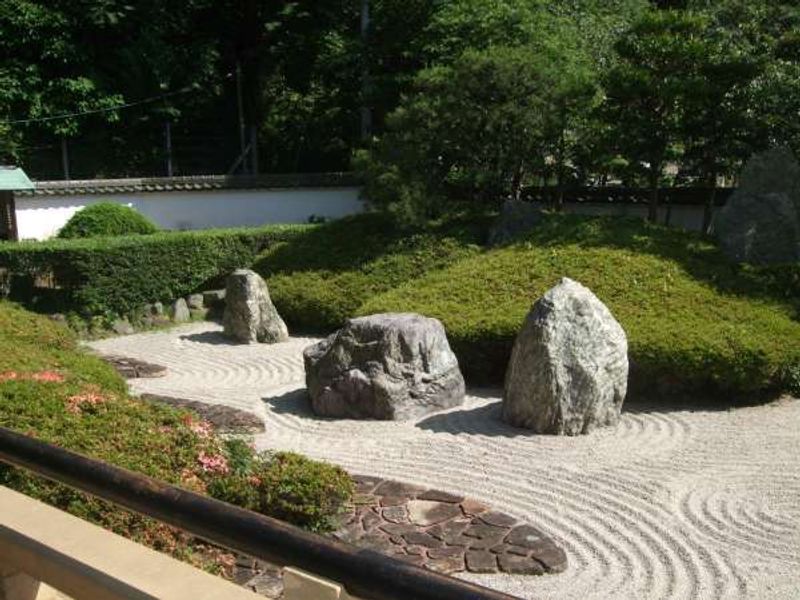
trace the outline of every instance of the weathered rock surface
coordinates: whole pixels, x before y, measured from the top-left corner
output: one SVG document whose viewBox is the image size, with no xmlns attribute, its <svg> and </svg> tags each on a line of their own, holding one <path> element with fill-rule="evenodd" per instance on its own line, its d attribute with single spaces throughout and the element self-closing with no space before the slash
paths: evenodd
<svg viewBox="0 0 800 600">
<path fill-rule="evenodd" d="M 800 219 L 794 204 L 786 193 L 755 194 L 738 190 L 730 199 L 720 212 L 715 225 L 715 231 L 723 252 L 733 261 L 760 265 L 767 264 L 794 262 L 800 260 Z"/>
<path fill-rule="evenodd" d="M 754 155 L 750 158 L 742 172 L 738 189 L 743 192 L 754 194 L 786 194 L 794 205 L 796 209 L 800 212 L 800 165 L 790 149 L 783 147 L 777 147 Z"/>
<path fill-rule="evenodd" d="M 201 309 L 205 308 L 204 303 L 204 295 L 200 293 L 195 294 L 191 294 L 186 297 L 187 306 L 191 309 Z"/>
<path fill-rule="evenodd" d="M 163 366 L 131 358 L 113 355 L 101 356 L 102 360 L 109 364 L 123 377 L 127 379 L 146 378 L 158 378 L 167 375 L 167 368 Z"/>
<path fill-rule="evenodd" d="M 270 298 L 266 283 L 261 276 L 251 270 L 241 269 L 231 274 L 227 279 L 225 312 L 223 318 L 225 335 L 245 343 L 259 342 L 264 343 L 274 343 L 288 340 L 288 330 Z"/>
<path fill-rule="evenodd" d="M 436 410 L 452 407 L 462 403 L 465 392 L 465 384 L 455 356 L 450 348 L 443 325 L 437 320 L 416 314 L 380 314 L 348 320 L 341 330 L 304 351 L 306 381 L 315 413 L 322 416 L 395 420 L 413 419 Z"/>
<path fill-rule="evenodd" d="M 173 303 L 171 309 L 172 320 L 177 323 L 189 322 L 191 319 L 191 315 L 186 301 L 182 298 L 180 298 Z"/>
<path fill-rule="evenodd" d="M 540 208 L 532 203 L 515 200 L 509 200 L 504 203 L 500 215 L 490 229 L 488 242 L 490 246 L 498 246 L 512 241 L 517 237 L 535 227 L 543 219 L 543 214 Z"/>
<path fill-rule="evenodd" d="M 554 540 L 529 524 L 520 523 L 512 516 L 493 510 L 488 512 L 495 524 L 488 524 L 482 516 L 468 516 L 473 507 L 482 505 L 474 500 L 438 490 L 357 475 L 353 477 L 357 493 L 353 504 L 342 517 L 333 537 L 359 547 L 383 553 L 434 571 L 453 573 L 468 571 L 475 573 L 497 573 L 503 571 L 529 575 L 564 572 L 568 565 L 567 556 Z M 388 498 L 396 505 L 389 508 L 383 508 Z M 441 498 L 445 500 L 426 500 L 422 498 Z"/>
<path fill-rule="evenodd" d="M 741 176 L 739 188 L 717 215 L 714 225 L 714 230 L 724 252 L 731 260 L 756 264 L 770 264 L 800 261 L 800 166 L 791 151 L 785 148 L 774 148 L 753 156 L 748 162 Z"/>
<path fill-rule="evenodd" d="M 134 333 L 135 331 L 133 327 L 127 318 L 121 318 L 115 320 L 112 325 L 112 331 L 119 335 L 129 335 Z"/>
<path fill-rule="evenodd" d="M 531 429 L 539 433 L 575 435 L 588 432 L 598 426 L 617 424 L 626 393 L 628 372 L 627 341 L 624 331 L 607 308 L 589 289 L 570 279 L 565 278 L 535 303 L 516 340 L 507 372 L 502 410 L 503 419 L 513 425 Z"/>
</svg>

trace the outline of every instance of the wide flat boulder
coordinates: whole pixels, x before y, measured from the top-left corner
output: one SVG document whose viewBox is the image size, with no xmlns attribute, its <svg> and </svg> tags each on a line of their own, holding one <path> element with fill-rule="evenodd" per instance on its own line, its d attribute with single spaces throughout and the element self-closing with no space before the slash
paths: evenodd
<svg viewBox="0 0 800 600">
<path fill-rule="evenodd" d="M 227 279 L 225 296 L 226 301 L 223 319 L 225 335 L 243 343 L 274 343 L 289 340 L 288 329 L 271 300 L 266 283 L 261 276 L 251 270 L 242 269 L 234 271 Z"/>
<path fill-rule="evenodd" d="M 515 342 L 506 375 L 502 412 L 503 419 L 510 424 L 546 434 L 573 435 L 587 433 L 597 427 L 617 424 L 627 389 L 628 369 L 627 342 L 625 333 L 606 306 L 586 287 L 565 277 L 559 284 L 550 290 L 534 304 Z"/>
<path fill-rule="evenodd" d="M 324 340 L 304 350 L 306 381 L 314 412 L 321 416 L 364 419 L 401 420 L 413 419 L 432 412 L 461 404 L 465 394 L 465 384 L 456 358 L 449 345 L 444 328 L 438 320 L 415 314 L 402 313 L 373 315 L 348 320 L 343 328 Z"/>
</svg>

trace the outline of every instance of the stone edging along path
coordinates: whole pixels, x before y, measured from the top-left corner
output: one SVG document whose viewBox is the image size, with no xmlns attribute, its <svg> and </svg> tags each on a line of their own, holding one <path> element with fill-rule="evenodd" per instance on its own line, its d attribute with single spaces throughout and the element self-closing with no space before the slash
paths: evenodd
<svg viewBox="0 0 800 600">
<path fill-rule="evenodd" d="M 500 571 L 513 574 L 538 575 L 550 572 L 563 572 L 568 567 L 566 554 L 553 540 L 537 529 L 501 512 L 494 511 L 484 504 L 460 495 L 380 478 L 355 475 L 356 493 L 353 507 L 345 517 L 344 524 L 332 535 L 340 540 L 398 558 L 432 570 L 448 574 L 466 571 L 474 573 L 496 573 Z"/>
</svg>

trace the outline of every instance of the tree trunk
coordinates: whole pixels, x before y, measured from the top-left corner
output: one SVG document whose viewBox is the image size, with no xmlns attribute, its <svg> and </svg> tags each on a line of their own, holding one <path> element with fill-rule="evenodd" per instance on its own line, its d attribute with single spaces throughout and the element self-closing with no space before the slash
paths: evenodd
<svg viewBox="0 0 800 600">
<path fill-rule="evenodd" d="M 521 163 L 515 170 L 512 180 L 511 198 L 515 201 L 521 201 L 522 183 L 524 173 L 524 168 Z"/>
<path fill-rule="evenodd" d="M 648 211 L 648 220 L 652 223 L 656 223 L 658 218 L 659 194 L 658 186 L 660 169 L 652 166 L 650 170 L 649 178 L 650 196 Z"/>
<path fill-rule="evenodd" d="M 713 212 L 717 191 L 717 178 L 716 173 L 711 172 L 707 181 L 711 191 L 707 197 L 704 209 L 702 232 L 707 235 L 711 234 L 713 216 Z"/>
</svg>

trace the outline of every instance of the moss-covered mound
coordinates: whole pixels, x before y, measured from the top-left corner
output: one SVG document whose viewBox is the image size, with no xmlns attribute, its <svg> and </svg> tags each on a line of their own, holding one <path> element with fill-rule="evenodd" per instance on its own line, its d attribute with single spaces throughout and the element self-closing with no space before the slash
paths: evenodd
<svg viewBox="0 0 800 600">
<path fill-rule="evenodd" d="M 380 214 L 373 213 L 346 218 L 312 229 L 283 243 L 276 244 L 260 256 L 253 268 L 269 280 L 270 295 L 290 328 L 294 330 L 329 331 L 340 327 L 346 319 L 355 315 L 362 304 L 375 296 L 411 281 L 429 272 L 447 267 L 463 259 L 477 254 L 480 250 L 476 243 L 481 240 L 481 228 L 475 223 L 454 222 L 411 233 L 400 231 L 391 219 Z"/>
<path fill-rule="evenodd" d="M 338 328 L 346 317 L 388 311 L 413 311 L 442 319 L 467 377 L 474 383 L 501 383 L 514 338 L 534 300 L 565 275 L 588 285 L 610 308 L 628 333 L 635 385 L 645 383 L 649 390 L 746 394 L 792 388 L 800 378 L 800 265 L 757 270 L 728 262 L 714 244 L 695 234 L 649 225 L 638 220 L 553 215 L 526 237 L 499 249 L 477 247 L 485 235 L 484 223 L 436 225 L 404 236 L 384 216 L 362 215 L 319 227 L 266 252 L 256 264 L 267 278 L 274 301 L 291 328 L 327 331 Z"/>
<path fill-rule="evenodd" d="M 353 491 L 350 477 L 339 468 L 291 454 L 258 455 L 246 442 L 225 440 L 215 435 L 210 426 L 191 413 L 133 400 L 127 396 L 125 383 L 106 363 L 78 349 L 73 337 L 65 327 L 4 302 L 0 302 L 0 425 L 149 476 L 228 501 L 238 501 L 243 497 L 236 490 L 247 489 L 250 496 L 242 505 L 314 530 L 326 530 Z M 0 463 L 0 484 L 14 488 L 133 539 L 205 567 L 218 568 L 220 551 L 197 543 L 177 530 Z"/>
</svg>

